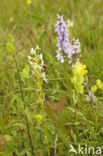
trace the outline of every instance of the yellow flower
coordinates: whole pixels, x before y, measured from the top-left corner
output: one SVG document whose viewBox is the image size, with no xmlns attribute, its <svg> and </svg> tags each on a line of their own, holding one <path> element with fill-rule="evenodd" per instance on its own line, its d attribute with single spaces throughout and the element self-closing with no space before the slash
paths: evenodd
<svg viewBox="0 0 103 156">
<path fill-rule="evenodd" d="M 72 76 L 71 81 L 77 93 L 83 93 L 84 87 L 84 83 L 85 79 L 84 76 L 87 72 L 86 67 L 87 66 L 79 62 L 77 62 L 74 64 L 73 71 L 73 78 Z"/>
<path fill-rule="evenodd" d="M 97 79 L 96 82 L 96 84 L 99 89 L 103 89 L 103 84 L 101 80 Z"/>
<path fill-rule="evenodd" d="M 86 69 L 86 65 L 82 64 L 84 65 L 81 65 L 81 67 L 80 72 L 85 75 L 88 71 Z"/>
<path fill-rule="evenodd" d="M 98 89 L 96 85 L 94 85 L 91 89 L 94 94 L 97 90 Z"/>
<path fill-rule="evenodd" d="M 42 120 L 42 115 L 38 114 L 35 116 L 35 118 L 40 124 Z"/>
<path fill-rule="evenodd" d="M 76 62 L 74 65 L 74 70 L 77 74 L 82 73 L 80 74 L 85 75 L 88 71 L 86 69 L 86 65 L 83 64 L 79 62 Z"/>
<path fill-rule="evenodd" d="M 33 2 L 30 0 L 26 0 L 26 4 L 29 5 Z"/>
</svg>

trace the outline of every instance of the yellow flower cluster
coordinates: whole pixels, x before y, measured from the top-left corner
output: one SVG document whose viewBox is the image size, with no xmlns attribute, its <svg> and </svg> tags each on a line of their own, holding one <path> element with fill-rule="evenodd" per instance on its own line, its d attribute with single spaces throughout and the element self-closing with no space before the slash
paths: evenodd
<svg viewBox="0 0 103 156">
<path fill-rule="evenodd" d="M 96 83 L 91 89 L 93 93 L 97 92 L 98 88 L 99 89 L 103 91 L 103 84 L 101 80 L 97 79 L 96 82 Z"/>
<path fill-rule="evenodd" d="M 71 80 L 72 83 L 74 87 L 77 94 L 82 93 L 83 93 L 84 87 L 83 82 L 84 84 L 85 79 L 84 78 L 85 74 L 87 74 L 88 70 L 87 72 L 86 65 L 83 64 L 79 62 L 77 62 L 74 64 L 73 71 L 73 76 Z"/>
<path fill-rule="evenodd" d="M 86 65 L 82 65 L 81 63 L 81 67 L 80 71 L 84 76 L 87 72 L 86 67 Z"/>
<path fill-rule="evenodd" d="M 76 62 L 74 65 L 73 70 L 73 74 L 78 74 L 85 75 L 87 72 L 86 65 L 83 64 L 79 62 Z"/>
<path fill-rule="evenodd" d="M 37 114 L 35 117 L 36 121 L 37 120 L 40 124 L 43 118 L 41 114 Z"/>
<path fill-rule="evenodd" d="M 26 0 L 26 4 L 29 6 L 32 2 L 31 0 Z"/>
</svg>

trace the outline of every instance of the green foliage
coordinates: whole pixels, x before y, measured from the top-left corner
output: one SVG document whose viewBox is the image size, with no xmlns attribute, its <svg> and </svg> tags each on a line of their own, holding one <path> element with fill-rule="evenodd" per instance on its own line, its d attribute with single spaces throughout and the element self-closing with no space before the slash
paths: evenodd
<svg viewBox="0 0 103 156">
<path fill-rule="evenodd" d="M 9 43 L 8 41 L 7 46 L 8 51 L 13 53 L 14 51 L 14 47 L 12 43 L 10 41 Z"/>
<path fill-rule="evenodd" d="M 91 0 L 87 1 L 79 0 L 60 0 L 58 1 L 52 0 L 52 2 L 47 0 L 43 1 L 39 0 L 7 0 L 1 2 L 0 7 L 0 83 L 0 156 L 7 156 L 15 155 L 20 156 L 48 156 L 49 151 L 52 156 L 69 155 L 70 145 L 86 145 L 96 147 L 103 145 L 103 102 L 103 25 L 103 0 Z M 83 70 L 78 73 L 78 63 L 73 70 L 68 63 L 63 64 L 59 63 L 56 58 L 56 36 L 55 32 L 56 14 L 63 14 L 66 20 L 71 19 L 74 23 L 76 28 L 71 30 L 74 36 L 78 36 L 81 42 L 82 55 L 81 60 L 86 66 L 88 71 L 89 72 L 83 75 Z M 34 82 L 35 73 L 33 76 L 27 59 L 30 54 L 29 53 L 30 48 L 39 44 L 41 53 L 43 54 L 44 64 L 42 69 L 46 74 L 47 84 L 41 78 L 42 73 L 37 70 L 36 72 L 39 77 L 36 77 Z M 41 64 L 40 59 L 34 58 L 34 64 L 36 60 Z M 87 81 L 85 78 L 86 74 L 88 77 Z M 92 99 L 96 97 L 96 101 Z"/>
</svg>

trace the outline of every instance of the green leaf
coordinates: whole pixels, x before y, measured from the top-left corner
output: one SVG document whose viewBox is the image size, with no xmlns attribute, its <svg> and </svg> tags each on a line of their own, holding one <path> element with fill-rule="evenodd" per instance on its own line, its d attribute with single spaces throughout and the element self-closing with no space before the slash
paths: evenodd
<svg viewBox="0 0 103 156">
<path fill-rule="evenodd" d="M 84 116 L 82 112 L 77 111 L 77 115 L 82 118 L 82 119 L 86 121 L 87 120 L 85 116 Z M 75 113 L 75 109 L 71 108 L 72 107 L 67 107 L 67 109 L 68 109 L 74 114 Z"/>
<path fill-rule="evenodd" d="M 13 35 L 9 34 L 9 36 L 8 36 L 11 42 L 14 42 L 14 38 Z"/>
<path fill-rule="evenodd" d="M 9 43 L 8 41 L 7 46 L 8 51 L 13 53 L 15 48 L 14 49 L 14 45 L 10 42 Z"/>
<path fill-rule="evenodd" d="M 82 117 L 83 120 L 87 120 L 85 116 L 80 112 L 77 112 L 77 114 L 81 117 Z"/>
<path fill-rule="evenodd" d="M 68 109 L 73 113 L 75 113 L 75 109 L 74 109 L 71 107 L 67 107 L 67 109 Z"/>
<path fill-rule="evenodd" d="M 32 116 L 30 111 L 28 111 L 30 110 L 26 108 L 24 111 L 25 114 L 30 124 L 31 123 L 32 124 L 33 123 L 32 120 Z"/>
</svg>

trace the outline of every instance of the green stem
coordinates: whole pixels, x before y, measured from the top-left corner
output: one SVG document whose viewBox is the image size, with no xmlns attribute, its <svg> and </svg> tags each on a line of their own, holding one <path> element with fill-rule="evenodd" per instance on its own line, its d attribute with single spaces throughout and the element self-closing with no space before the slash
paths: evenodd
<svg viewBox="0 0 103 156">
<path fill-rule="evenodd" d="M 37 74 L 38 72 L 37 77 L 37 86 L 39 90 L 39 92 L 38 96 L 41 106 L 42 112 L 44 123 L 44 124 L 45 138 L 48 150 L 48 156 L 50 156 L 49 144 L 48 137 L 48 133 L 46 121 L 44 108 L 44 104 L 43 95 L 42 82 L 41 77 L 38 71 Z"/>
<path fill-rule="evenodd" d="M 44 107 L 43 99 L 42 97 L 41 99 L 41 105 L 42 111 L 44 122 L 44 127 L 45 133 L 45 137 L 48 149 L 48 156 L 50 156 L 49 145 L 48 136 L 48 132 L 46 122 L 45 114 Z M 43 93 L 41 88 L 41 92 L 40 90 L 41 93 L 39 94 L 43 97 Z"/>
<path fill-rule="evenodd" d="M 24 100 L 24 96 L 23 91 L 21 78 L 19 70 L 17 61 L 15 55 L 13 55 L 13 56 L 15 63 L 18 75 L 19 82 L 20 88 L 21 97 L 23 104 L 24 109 L 25 109 Z M 32 152 L 32 155 L 34 155 L 34 149 L 32 141 L 30 132 L 29 123 L 27 117 L 25 116 L 26 125 L 27 129 L 28 137 L 29 139 Z"/>
</svg>

